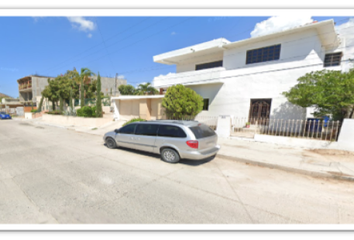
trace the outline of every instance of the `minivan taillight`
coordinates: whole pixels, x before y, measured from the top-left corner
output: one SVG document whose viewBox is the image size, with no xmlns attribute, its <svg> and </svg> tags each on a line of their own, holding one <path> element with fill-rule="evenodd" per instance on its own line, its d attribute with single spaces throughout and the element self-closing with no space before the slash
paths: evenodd
<svg viewBox="0 0 354 240">
<path fill-rule="evenodd" d="M 197 149 L 198 147 L 198 141 L 196 140 L 190 140 L 185 143 L 189 146 L 189 147 Z"/>
</svg>

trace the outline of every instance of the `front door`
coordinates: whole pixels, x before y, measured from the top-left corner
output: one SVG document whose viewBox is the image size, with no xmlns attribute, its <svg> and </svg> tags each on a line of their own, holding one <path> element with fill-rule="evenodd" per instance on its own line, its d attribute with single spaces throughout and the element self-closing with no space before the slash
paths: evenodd
<svg viewBox="0 0 354 240">
<path fill-rule="evenodd" d="M 257 120 L 258 122 L 261 120 L 268 119 L 270 115 L 271 101 L 271 99 L 251 99 L 250 112 L 249 117 L 249 121 L 251 124 L 255 124 Z"/>
</svg>

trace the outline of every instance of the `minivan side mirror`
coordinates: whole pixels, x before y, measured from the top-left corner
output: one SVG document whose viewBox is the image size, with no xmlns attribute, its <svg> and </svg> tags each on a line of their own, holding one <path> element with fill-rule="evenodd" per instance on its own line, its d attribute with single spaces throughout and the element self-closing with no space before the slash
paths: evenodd
<svg viewBox="0 0 354 240">
<path fill-rule="evenodd" d="M 115 133 L 119 133 L 119 129 L 115 129 L 114 131 Z"/>
</svg>

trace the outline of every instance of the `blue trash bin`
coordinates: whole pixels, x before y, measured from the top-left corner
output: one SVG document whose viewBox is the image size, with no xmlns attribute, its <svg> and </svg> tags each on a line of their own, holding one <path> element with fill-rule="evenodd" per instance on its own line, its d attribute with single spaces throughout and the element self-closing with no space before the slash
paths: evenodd
<svg viewBox="0 0 354 240">
<path fill-rule="evenodd" d="M 306 130 L 310 132 L 320 132 L 322 131 L 322 127 L 321 120 L 323 119 L 313 118 L 308 118 L 306 124 Z"/>
</svg>

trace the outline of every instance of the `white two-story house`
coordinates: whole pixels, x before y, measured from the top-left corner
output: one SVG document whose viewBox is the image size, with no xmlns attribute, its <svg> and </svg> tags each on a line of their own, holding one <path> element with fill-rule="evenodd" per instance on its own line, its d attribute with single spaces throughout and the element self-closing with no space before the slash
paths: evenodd
<svg viewBox="0 0 354 240">
<path fill-rule="evenodd" d="M 244 119 L 259 118 L 304 119 L 311 116 L 312 109 L 305 109 L 292 104 L 281 94 L 297 84 L 298 78 L 310 72 L 324 69 L 345 71 L 349 69 L 351 63 L 347 60 L 354 57 L 354 42 L 350 35 L 338 35 L 333 20 L 319 22 L 315 22 L 285 31 L 234 42 L 221 38 L 161 54 L 153 57 L 154 62 L 171 65 L 176 65 L 176 72 L 154 78 L 152 85 L 162 91 L 175 84 L 182 84 L 194 90 L 204 98 L 204 109 L 198 116 L 209 116 L 230 115 Z"/>
</svg>

